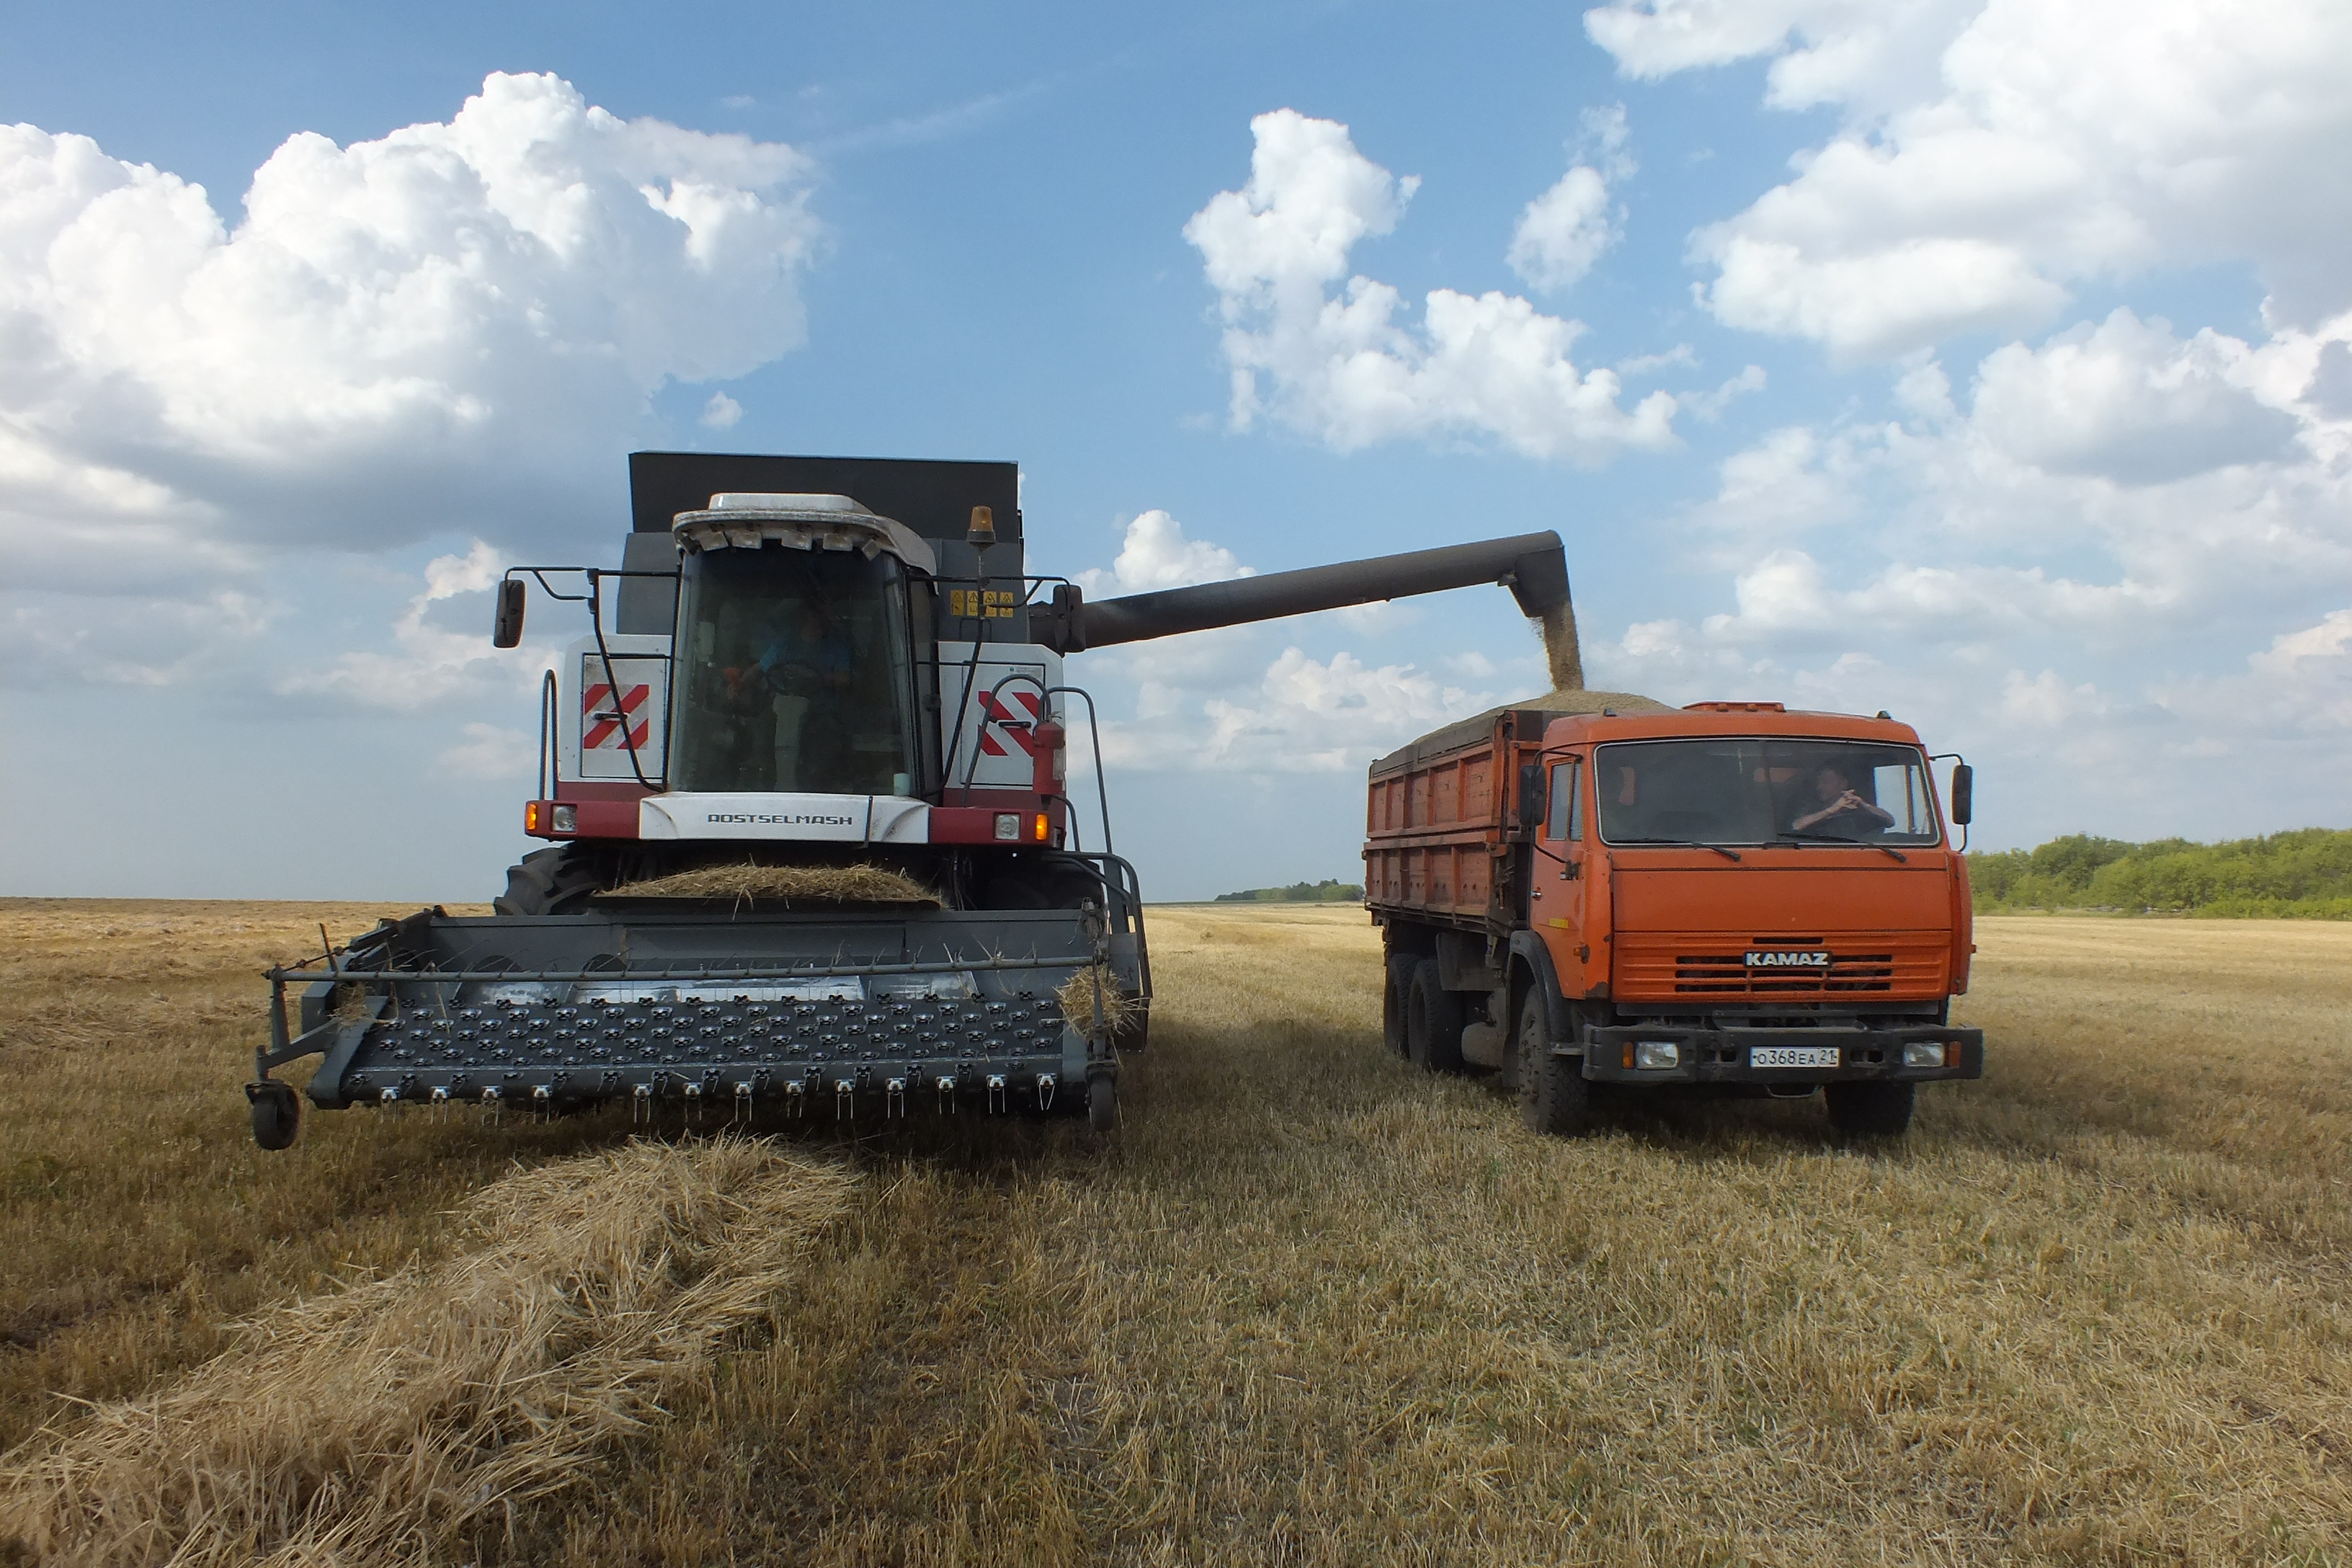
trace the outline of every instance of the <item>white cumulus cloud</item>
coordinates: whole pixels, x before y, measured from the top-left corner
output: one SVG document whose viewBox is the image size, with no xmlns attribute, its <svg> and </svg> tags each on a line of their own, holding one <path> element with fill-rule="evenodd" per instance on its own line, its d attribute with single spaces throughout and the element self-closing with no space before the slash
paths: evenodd
<svg viewBox="0 0 2352 1568">
<path fill-rule="evenodd" d="M 2189 0 L 1622 0 L 1586 13 L 1587 32 L 1631 75 L 1650 78 L 1756 56 L 1772 56 L 1768 101 L 1784 108 L 1834 106 L 1847 116 L 1838 134 L 1798 161 L 1797 176 L 1694 238 L 1695 255 L 1716 270 L 1706 297 L 1719 319 L 1737 327 L 1815 339 L 1843 359 L 1894 356 L 1966 330 L 2024 330 L 2050 320 L 2079 282 L 2123 278 L 2158 266 L 2251 262 L 2269 286 L 2273 321 L 2307 329 L 2352 305 L 2352 161 L 2343 154 L 2352 132 L 2352 11 L 2333 0 L 2287 0 L 2245 8 Z"/>
<path fill-rule="evenodd" d="M 1506 258 L 1514 270 L 1533 287 L 1544 290 L 1566 289 L 1585 276 L 1601 255 L 1622 237 L 1622 213 L 1612 205 L 1608 183 L 1631 175 L 1634 166 L 1625 149 L 1629 136 L 1622 105 L 1584 114 L 1590 161 L 1574 164 L 1551 188 L 1530 202 L 1521 216 Z"/>
<path fill-rule="evenodd" d="M 2352 335 L 2352 316 L 2319 338 L 2284 329 L 2259 345 L 2209 330 L 2182 337 L 2160 321 L 2119 310 L 2104 321 L 1987 353 L 1960 386 L 1932 359 L 1909 364 L 1895 389 L 1903 417 L 1782 427 L 1723 462 L 1716 498 L 1683 521 L 1685 548 L 1724 576 L 1679 612 L 1593 641 L 1587 657 L 1597 682 L 1679 700 L 1759 696 L 1854 712 L 1887 708 L 2014 779 L 2016 792 L 1990 821 L 1995 842 L 2031 842 L 2096 820 L 2108 832 L 2181 832 L 2183 803 L 2201 797 L 2221 812 L 2197 829 L 2208 837 L 2341 816 L 2329 781 L 2352 763 L 2352 616 L 2343 606 L 2352 571 L 2352 422 L 2323 404 L 2316 388 L 2330 346 Z"/>
<path fill-rule="evenodd" d="M 203 189 L 163 170 L 114 159 L 87 137 L 25 125 L 0 127 L 0 539 L 15 567 L 9 590 L 120 598 L 151 576 L 193 599 L 231 589 L 267 595 L 288 549 L 381 550 L 451 533 L 520 538 L 608 499 L 616 452 L 650 426 L 647 398 L 665 384 L 735 377 L 796 347 L 806 335 L 798 282 L 823 235 L 806 205 L 813 168 L 793 147 L 611 115 L 552 76 L 492 74 L 447 122 L 414 125 L 344 147 L 310 132 L 290 137 L 257 172 L 233 225 Z M 127 562 L 121 579 L 89 568 L 92 560 Z"/>
<path fill-rule="evenodd" d="M 1187 539 L 1181 524 L 1164 510 L 1153 509 L 1136 516 L 1125 527 L 1121 550 L 1109 569 L 1092 568 L 1078 573 L 1074 579 L 1089 597 L 1097 598 L 1225 581 L 1254 574 L 1254 569 L 1242 565 L 1231 551 L 1211 542 Z"/>
<path fill-rule="evenodd" d="M 1218 290 L 1236 429 L 1266 414 L 1341 451 L 1399 438 L 1492 438 L 1526 456 L 1598 465 L 1628 447 L 1657 449 L 1674 445 L 1672 396 L 1654 392 L 1629 410 L 1620 405 L 1620 380 L 1610 369 L 1580 370 L 1570 354 L 1582 324 L 1540 313 L 1526 300 L 1492 291 L 1475 297 L 1442 288 L 1427 294 L 1419 327 L 1400 320 L 1404 300 L 1395 288 L 1350 271 L 1350 251 L 1361 239 L 1392 231 L 1418 182 L 1398 179 L 1356 150 L 1346 126 L 1283 110 L 1255 117 L 1252 175 L 1242 190 L 1221 192 L 1188 222 L 1183 234 L 1201 251 L 1208 281 Z"/>
</svg>

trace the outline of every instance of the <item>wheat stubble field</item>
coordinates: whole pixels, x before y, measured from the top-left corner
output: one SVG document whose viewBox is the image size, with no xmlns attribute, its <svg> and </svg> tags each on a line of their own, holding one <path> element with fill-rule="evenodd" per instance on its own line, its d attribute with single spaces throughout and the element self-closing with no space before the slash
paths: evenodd
<svg viewBox="0 0 2352 1568">
<path fill-rule="evenodd" d="M 34 1525 L 57 1561 L 164 1562 L 199 1523 L 214 1532 L 186 1560 L 888 1563 L 2352 1563 L 2352 928 L 2277 923 L 1988 919 L 1968 1018 L 1990 1030 L 1991 1076 L 1925 1092 L 1913 1138 L 1890 1151 L 1831 1146 L 1815 1104 L 1727 1105 L 1626 1121 L 1572 1144 L 1522 1132 L 1511 1103 L 1475 1083 L 1423 1079 L 1379 1047 L 1376 937 L 1353 908 L 1163 909 L 1152 916 L 1160 1004 L 1115 1139 L 1097 1147 L 1072 1124 L 1003 1119 L 780 1129 L 774 1153 L 691 1138 L 634 1152 L 622 1115 L 553 1122 L 319 1114 L 289 1154 L 254 1151 L 238 1088 L 260 1023 L 258 965 L 372 921 L 360 907 L 5 900 L 0 921 L 0 1562 L 35 1559 Z M 400 1370 L 406 1404 L 324 1375 L 297 1411 L 334 1440 L 256 1436 L 259 1390 L 317 1365 L 374 1292 L 407 1293 L 369 1320 L 371 1354 L 467 1280 L 537 1300 L 540 1370 L 507 1376 L 511 1408 Z M 766 1254 L 694 1355 L 677 1350 L 568 1449 L 543 1430 L 546 1381 L 615 1365 L 635 1318 L 573 1299 L 701 1311 L 754 1214 L 807 1235 Z M 679 1161 L 678 1258 L 578 1227 Z M 333 1475 L 297 1477 L 269 1510 L 240 1501 L 218 1466 L 373 1465 L 367 1503 L 398 1528 L 367 1536 Z M 559 1186 L 578 1242 L 539 1248 L 497 1229 Z M 386 1463 L 404 1420 L 434 1430 L 434 1477 Z M 532 1442 L 538 1496 L 490 1497 Z M 310 1359 L 271 1360 L 252 1320 Z M 817 1195 L 761 1210 L 789 1182 Z"/>
</svg>

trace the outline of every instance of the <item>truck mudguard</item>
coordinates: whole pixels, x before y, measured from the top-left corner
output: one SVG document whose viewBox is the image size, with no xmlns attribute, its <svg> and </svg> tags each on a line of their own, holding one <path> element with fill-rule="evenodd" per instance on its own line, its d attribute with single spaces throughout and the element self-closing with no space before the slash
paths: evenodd
<svg viewBox="0 0 2352 1568">
<path fill-rule="evenodd" d="M 1544 1000 L 1547 1030 L 1557 1052 L 1568 1047 L 1564 1054 L 1581 1055 L 1582 1046 L 1571 1026 L 1570 1006 L 1564 998 L 1549 952 L 1536 931 L 1523 928 L 1513 931 L 1508 948 L 1514 961 L 1526 963 Z"/>
</svg>

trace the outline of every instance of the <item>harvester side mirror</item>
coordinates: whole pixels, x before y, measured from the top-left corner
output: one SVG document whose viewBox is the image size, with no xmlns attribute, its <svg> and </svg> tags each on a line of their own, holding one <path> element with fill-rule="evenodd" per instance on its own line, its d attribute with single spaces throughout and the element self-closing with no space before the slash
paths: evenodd
<svg viewBox="0 0 2352 1568">
<path fill-rule="evenodd" d="M 1972 818 L 1972 800 L 1973 769 L 1962 761 L 1955 764 L 1951 777 L 1949 812 L 1951 821 L 1958 826 L 1969 826 Z"/>
<path fill-rule="evenodd" d="M 520 645 L 524 623 L 526 583 L 520 578 L 506 578 L 499 583 L 493 635 L 494 647 L 503 649 L 515 647 Z"/>
</svg>

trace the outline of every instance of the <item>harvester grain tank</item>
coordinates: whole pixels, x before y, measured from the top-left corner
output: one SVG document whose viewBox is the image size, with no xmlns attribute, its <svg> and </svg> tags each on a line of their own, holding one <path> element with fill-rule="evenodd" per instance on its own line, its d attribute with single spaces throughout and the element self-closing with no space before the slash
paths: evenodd
<svg viewBox="0 0 2352 1568">
<path fill-rule="evenodd" d="M 1493 1071 L 1516 1090 L 1531 1128 L 1571 1134 L 1612 1095 L 1808 1097 L 1822 1092 L 1833 1127 L 1851 1135 L 1890 1135 L 1908 1128 L 1917 1083 L 1982 1076 L 1983 1033 L 1950 1023 L 1949 998 L 1966 991 L 1973 945 L 1966 862 L 1945 827 L 1968 823 L 1973 775 L 1955 761 L 1949 814 L 1939 812 L 1931 760 L 1913 728 L 1888 718 L 1787 711 L 1780 702 L 1701 702 L 1678 710 L 1635 695 L 1566 689 L 1443 728 L 1371 764 L 1369 782 L 1366 901 L 1383 931 L 1389 1045 L 1430 1071 Z"/>
<path fill-rule="evenodd" d="M 1064 656 L 1085 649 L 1478 584 L 1506 584 L 1529 616 L 1558 613 L 1568 594 L 1562 549 L 1549 532 L 1089 603 L 1073 583 L 1028 572 L 1013 464 L 643 453 L 631 457 L 633 522 L 618 567 L 516 566 L 499 585 L 495 642 L 518 646 L 530 589 L 583 612 L 583 627 L 543 682 L 540 781 L 524 808 L 524 831 L 549 843 L 513 868 L 489 917 L 424 910 L 273 972 L 271 1037 L 247 1088 L 257 1142 L 280 1149 L 294 1140 L 299 1101 L 274 1069 L 318 1055 L 307 1094 L 317 1107 L 458 1103 L 555 1110 L 607 1100 L 701 1105 L 729 1115 L 1083 1109 L 1099 1127 L 1114 1121 L 1120 1053 L 1145 1047 L 1152 990 L 1139 885 L 1115 849 L 1106 792 L 1072 797 L 1066 777 L 1067 725 L 1096 722 L 1091 698 L 1064 679 Z"/>
</svg>

